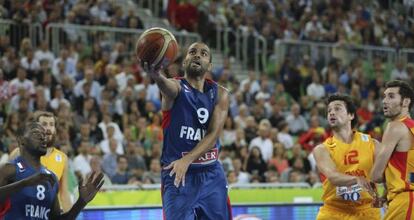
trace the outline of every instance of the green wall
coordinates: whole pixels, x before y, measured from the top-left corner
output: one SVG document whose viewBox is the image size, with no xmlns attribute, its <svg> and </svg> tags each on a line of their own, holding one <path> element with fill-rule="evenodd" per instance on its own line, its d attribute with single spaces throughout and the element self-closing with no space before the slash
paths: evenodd
<svg viewBox="0 0 414 220">
<path fill-rule="evenodd" d="M 311 197 L 314 202 L 321 202 L 322 188 L 312 189 L 300 189 L 294 188 L 296 189 L 231 189 L 229 193 L 230 199 L 233 204 L 238 203 L 292 203 L 295 197 Z M 161 195 L 160 190 L 144 190 L 140 191 L 136 190 L 134 191 L 108 191 L 99 193 L 89 205 L 90 206 L 121 206 L 156 205 L 161 206 Z"/>
</svg>

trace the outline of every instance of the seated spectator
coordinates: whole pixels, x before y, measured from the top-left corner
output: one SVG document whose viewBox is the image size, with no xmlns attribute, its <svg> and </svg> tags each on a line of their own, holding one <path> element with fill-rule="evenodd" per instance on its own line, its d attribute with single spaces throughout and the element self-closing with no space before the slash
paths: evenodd
<svg viewBox="0 0 414 220">
<path fill-rule="evenodd" d="M 298 135 L 308 130 L 309 128 L 309 126 L 307 122 L 304 117 L 300 114 L 300 108 L 299 104 L 293 104 L 291 107 L 291 112 L 286 118 L 286 120 L 288 124 L 290 133 L 294 135 Z"/>
<path fill-rule="evenodd" d="M 90 161 L 92 157 L 89 153 L 90 149 L 90 144 L 87 142 L 81 142 L 80 146 L 78 148 L 78 155 L 75 157 L 73 161 L 74 169 L 75 172 L 79 172 L 82 176 L 85 179 L 90 172 L 91 172 Z"/>
<path fill-rule="evenodd" d="M 267 119 L 263 119 L 259 124 L 258 132 L 258 136 L 253 139 L 250 143 L 249 146 L 249 150 L 251 151 L 253 147 L 257 147 L 259 148 L 264 161 L 267 162 L 271 157 L 273 153 L 273 144 L 270 138 L 269 138 L 271 127 L 270 123 Z"/>
<path fill-rule="evenodd" d="M 144 183 L 151 184 L 161 183 L 161 168 L 160 161 L 157 159 L 152 159 L 150 164 L 149 171 L 145 172 L 143 176 L 143 179 Z"/>
<path fill-rule="evenodd" d="M 104 186 L 107 186 L 112 185 L 111 179 L 108 176 L 104 171 L 103 173 L 102 166 L 102 160 L 100 156 L 92 156 L 92 158 L 90 160 L 91 173 L 88 174 L 87 176 L 88 176 L 93 172 L 98 173 L 102 173 L 104 176 Z"/>
<path fill-rule="evenodd" d="M 248 159 L 247 158 L 246 171 L 248 172 L 253 176 L 254 176 L 258 177 L 257 181 L 261 182 L 265 182 L 264 174 L 267 170 L 268 169 L 266 164 L 263 158 L 259 147 L 255 146 L 253 146 L 250 151 Z"/>
<path fill-rule="evenodd" d="M 130 177 L 129 173 L 128 172 L 128 162 L 126 156 L 120 155 L 117 158 L 117 166 L 115 174 L 111 177 L 111 180 L 113 184 L 127 184 Z"/>
<path fill-rule="evenodd" d="M 242 168 L 242 161 L 238 158 L 234 158 L 232 162 L 233 167 L 233 171 L 235 175 L 236 179 L 236 183 L 245 184 L 249 183 L 250 178 L 248 173 L 243 171 Z"/>
<path fill-rule="evenodd" d="M 274 146 L 272 158 L 269 160 L 268 165 L 269 163 L 269 168 L 273 167 L 278 173 L 282 173 L 288 168 L 289 168 L 288 160 L 287 160 L 284 146 L 280 143 L 275 143 Z"/>
</svg>

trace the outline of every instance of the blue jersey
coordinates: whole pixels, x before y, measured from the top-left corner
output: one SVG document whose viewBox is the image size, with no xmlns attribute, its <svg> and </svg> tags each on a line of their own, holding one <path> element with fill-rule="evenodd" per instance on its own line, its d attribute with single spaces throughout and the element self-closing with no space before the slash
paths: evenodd
<svg viewBox="0 0 414 220">
<path fill-rule="evenodd" d="M 181 88 L 177 96 L 171 109 L 163 112 L 163 117 L 162 124 L 164 135 L 163 149 L 162 151 L 161 162 L 163 166 L 167 165 L 176 160 L 181 158 L 193 149 L 206 134 L 218 97 L 218 84 L 210 80 L 206 80 L 204 84 L 204 91 L 202 92 L 192 87 L 184 78 L 179 78 L 180 82 Z M 213 147 L 207 152 L 191 164 L 189 168 L 201 167 L 210 165 L 218 160 L 219 143 L 218 139 Z"/>
<path fill-rule="evenodd" d="M 56 198 L 58 189 L 58 185 L 56 176 L 51 172 L 41 165 L 40 172 L 45 173 L 52 174 L 55 178 L 56 182 L 52 187 L 49 182 L 40 184 L 35 186 L 31 186 L 25 187 L 11 196 L 9 201 L 10 203 L 9 209 L 5 213 L 4 220 L 28 219 L 35 220 L 45 220 L 49 219 L 51 209 Z M 16 166 L 15 182 L 19 181 L 33 175 L 39 171 L 32 167 L 27 163 L 25 162 L 23 158 L 19 156 L 11 162 Z"/>
</svg>

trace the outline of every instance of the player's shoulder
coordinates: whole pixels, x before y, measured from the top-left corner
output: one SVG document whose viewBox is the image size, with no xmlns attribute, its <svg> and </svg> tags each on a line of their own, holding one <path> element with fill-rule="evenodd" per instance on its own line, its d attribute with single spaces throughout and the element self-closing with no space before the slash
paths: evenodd
<svg viewBox="0 0 414 220">
<path fill-rule="evenodd" d="M 363 142 L 369 142 L 373 141 L 372 137 L 368 134 L 360 132 L 356 132 L 356 135 L 353 137 Z"/>
<path fill-rule="evenodd" d="M 67 160 L 67 156 L 64 152 L 60 150 L 55 147 L 53 147 L 52 150 L 52 152 L 48 155 L 47 159 L 51 159 L 56 161 L 58 162 L 62 161 L 66 161 Z"/>
<path fill-rule="evenodd" d="M 327 152 L 327 147 L 324 143 L 320 143 L 322 144 L 319 144 L 315 147 L 314 147 L 312 151 L 314 155 L 315 154 L 319 154 L 325 152 Z"/>
<path fill-rule="evenodd" d="M 9 180 L 13 179 L 16 173 L 16 164 L 10 162 L 2 165 L 0 167 L 1 178 L 0 178 L 3 182 L 4 184 L 4 181 L 8 182 Z"/>
</svg>

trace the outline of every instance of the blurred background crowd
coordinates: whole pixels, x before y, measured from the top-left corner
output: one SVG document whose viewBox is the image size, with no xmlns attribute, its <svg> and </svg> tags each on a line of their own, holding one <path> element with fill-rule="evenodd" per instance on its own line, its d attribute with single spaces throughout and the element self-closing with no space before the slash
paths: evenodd
<svg viewBox="0 0 414 220">
<path fill-rule="evenodd" d="M 93 170 L 101 170 L 105 172 L 108 184 L 127 184 L 160 183 L 160 158 L 163 137 L 161 125 L 160 96 L 159 90 L 135 61 L 134 54 L 127 51 L 129 46 L 123 40 L 111 45 L 98 41 L 89 46 L 72 40 L 57 53 L 51 51 L 47 41 L 41 41 L 36 48 L 28 38 L 16 39 L 13 35 L 0 36 L 0 163 L 5 163 L 11 150 L 17 147 L 16 132 L 34 110 L 52 111 L 57 117 L 56 147 L 68 154 L 73 178 L 77 175 L 85 176 Z M 229 114 L 220 138 L 222 146 L 219 158 L 227 174 L 229 183 L 248 183 L 307 182 L 312 185 L 320 181 L 312 155 L 312 149 L 330 135 L 326 120 L 326 96 L 337 92 L 350 94 L 359 105 L 357 112 L 359 130 L 371 134 L 374 138 L 381 139 L 384 121 L 382 114 L 381 101 L 384 83 L 390 79 L 404 79 L 414 84 L 414 65 L 401 60 L 391 64 L 385 62 L 382 56 L 374 57 L 371 63 L 357 57 L 346 62 L 339 57 L 334 58 L 326 65 L 310 54 L 303 54 L 298 63 L 285 56 L 281 65 L 259 71 L 248 69 L 246 78 L 240 78 L 226 58 L 222 66 L 215 66 L 209 77 L 231 90 L 231 104 Z M 179 30 L 199 33 L 204 41 L 213 44 L 215 33 L 222 27 L 238 28 L 246 32 L 258 32 L 270 42 L 279 39 L 290 39 L 410 48 L 413 47 L 414 26 L 396 10 L 390 9 L 389 1 L 301 0 L 233 0 L 189 1 L 170 0 L 159 16 L 167 18 Z M 136 13 L 127 11 L 107 0 L 32 0 L 28 1 L 0 0 L 0 18 L 29 23 L 38 22 L 45 26 L 51 22 L 82 24 L 143 29 L 145 24 Z M 176 62 L 165 71 L 168 76 L 182 75 L 181 62 L 186 49 L 183 49 Z M 65 36 L 70 39 L 71 34 L 69 30 Z M 401 0 L 402 5 L 411 3 Z"/>
</svg>

